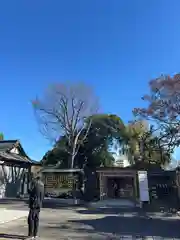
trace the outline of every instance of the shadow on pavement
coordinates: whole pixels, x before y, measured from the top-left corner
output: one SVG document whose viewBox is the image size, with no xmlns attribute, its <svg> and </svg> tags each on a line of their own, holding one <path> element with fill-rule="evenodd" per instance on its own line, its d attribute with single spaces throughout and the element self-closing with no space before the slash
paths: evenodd
<svg viewBox="0 0 180 240">
<path fill-rule="evenodd" d="M 131 209 L 129 208 L 117 208 L 111 207 L 113 208 L 107 207 L 105 208 L 95 208 L 97 209 L 88 208 L 84 210 L 76 210 L 77 213 L 82 214 L 89 214 L 87 215 L 94 214 L 103 214 L 110 215 L 119 214 L 128 213 L 132 213 L 137 216 L 153 216 L 153 215 L 157 216 L 157 212 L 148 212 L 142 209 L 138 208 Z M 159 216 L 164 217 L 170 217 L 177 216 L 177 214 L 176 213 L 164 212 L 158 212 Z"/>
<path fill-rule="evenodd" d="M 8 234 L 0 233 L 0 238 L 9 239 L 25 239 L 28 237 L 23 235 L 18 235 Z"/>
<path fill-rule="evenodd" d="M 111 207 L 113 208 L 107 207 L 105 208 L 89 208 L 82 210 L 77 210 L 76 212 L 80 214 L 89 214 L 87 215 L 92 214 L 106 214 L 110 215 L 114 214 L 125 213 L 140 212 L 140 210 L 138 209 L 121 208 L 119 208 Z"/>
<path fill-rule="evenodd" d="M 180 238 L 180 234 L 179 227 L 180 221 L 176 219 L 155 219 L 137 216 L 128 217 L 118 216 L 108 216 L 98 219 L 88 219 L 72 220 L 68 220 L 68 227 L 59 225 L 48 227 L 51 228 L 57 228 L 61 231 L 69 228 L 69 231 L 74 231 L 80 234 L 97 234 L 104 235 L 102 234 L 109 235 L 114 234 L 120 236 L 131 236 L 136 238 L 139 237 L 147 237 L 149 236 L 174 239 L 172 238 Z"/>
<path fill-rule="evenodd" d="M 10 199 L 6 198 L 8 199 L 0 199 L 0 204 L 13 204 L 25 202 L 24 203 L 27 201 L 23 199 L 12 199 L 8 198 Z"/>
<path fill-rule="evenodd" d="M 111 234 L 112 233 L 122 235 L 131 235 L 135 237 L 139 237 L 154 236 L 170 238 L 176 238 L 180 237 L 180 233 L 179 228 L 180 221 L 179 220 L 169 219 L 164 220 L 162 219 L 158 219 L 146 218 L 138 216 L 129 217 L 115 216 L 107 216 L 105 217 L 100 219 L 80 220 L 74 220 L 68 221 L 71 223 L 87 225 L 91 227 L 93 229 L 89 232 L 107 233 Z M 80 231 L 88 231 L 90 230 L 84 228 L 84 230 L 80 228 L 76 230 Z"/>
</svg>

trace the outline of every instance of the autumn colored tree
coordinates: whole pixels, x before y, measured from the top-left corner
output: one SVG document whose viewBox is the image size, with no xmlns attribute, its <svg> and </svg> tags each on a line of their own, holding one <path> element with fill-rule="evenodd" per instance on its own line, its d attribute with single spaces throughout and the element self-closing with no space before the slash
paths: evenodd
<svg viewBox="0 0 180 240">
<path fill-rule="evenodd" d="M 148 121 L 140 120 L 138 121 L 133 121 L 129 123 L 126 127 L 126 130 L 124 139 L 124 143 L 125 145 L 123 151 L 128 158 L 130 164 L 136 164 L 140 162 L 146 163 L 149 164 L 155 164 L 160 166 L 164 166 L 169 163 L 170 159 L 169 153 L 168 153 L 160 146 L 159 145 L 158 139 L 156 135 L 154 135 L 153 129 L 150 127 Z"/>
<path fill-rule="evenodd" d="M 165 149 L 171 152 L 173 151 L 174 147 L 179 146 L 180 142 L 180 74 L 175 74 L 177 75 L 171 76 L 163 75 L 149 82 L 150 89 L 150 93 L 146 95 L 141 98 L 147 103 L 147 107 L 143 108 L 135 108 L 133 112 L 134 112 L 135 116 L 141 119 L 145 119 L 149 120 L 153 127 L 154 134 L 158 137 L 158 144 Z"/>
<path fill-rule="evenodd" d="M 74 159 L 78 152 L 80 147 L 83 143 L 87 136 L 89 130 L 91 126 L 91 120 L 90 116 L 98 112 L 98 100 L 92 88 L 84 83 L 68 82 L 53 84 L 47 89 L 42 99 L 37 98 L 32 102 L 35 113 L 40 129 L 44 136 L 56 142 L 62 136 L 66 137 L 68 143 L 67 150 L 70 157 L 70 168 L 74 168 Z"/>
<path fill-rule="evenodd" d="M 143 139 L 145 135 L 145 133 L 147 133 L 149 129 L 148 123 L 145 121 L 131 121 L 133 122 L 129 122 L 129 123 L 126 127 L 126 146 L 125 151 L 130 163 L 133 164 L 134 164 L 139 160 L 140 156 L 140 142 L 143 140 L 141 140 L 142 138 L 145 142 L 145 139 Z"/>
</svg>

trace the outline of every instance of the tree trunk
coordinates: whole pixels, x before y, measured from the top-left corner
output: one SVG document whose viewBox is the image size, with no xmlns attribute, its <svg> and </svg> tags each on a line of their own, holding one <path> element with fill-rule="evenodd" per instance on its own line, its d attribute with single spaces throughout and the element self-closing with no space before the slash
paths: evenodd
<svg viewBox="0 0 180 240">
<path fill-rule="evenodd" d="M 73 153 L 71 156 L 71 169 L 75 168 L 74 167 L 74 163 L 75 155 Z"/>
<path fill-rule="evenodd" d="M 77 140 L 75 140 L 72 147 L 71 152 L 71 169 L 73 169 L 75 167 L 74 164 L 75 157 L 77 153 Z"/>
</svg>

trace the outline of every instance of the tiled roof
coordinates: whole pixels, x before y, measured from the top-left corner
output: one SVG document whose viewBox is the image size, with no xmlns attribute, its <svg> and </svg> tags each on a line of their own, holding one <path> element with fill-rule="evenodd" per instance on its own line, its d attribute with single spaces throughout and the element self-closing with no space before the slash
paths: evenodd
<svg viewBox="0 0 180 240">
<path fill-rule="evenodd" d="M 26 158 L 14 153 L 8 153 L 0 150 L 0 157 L 1 157 L 6 160 L 9 161 L 18 161 L 26 163 L 29 162 L 27 163 L 31 163 L 31 160 L 27 158 Z"/>
<path fill-rule="evenodd" d="M 40 161 L 36 161 L 31 159 L 32 164 L 36 166 L 42 166 L 42 163 Z"/>
<path fill-rule="evenodd" d="M 0 151 L 4 151 L 11 150 L 13 147 L 18 141 L 19 140 L 4 140 L 0 141 Z"/>
<path fill-rule="evenodd" d="M 3 140 L 1 141 L 0 142 L 0 159 L 7 161 L 15 161 L 27 163 L 32 163 L 32 162 L 25 153 L 23 149 L 18 140 Z M 17 144 L 22 150 L 24 156 L 22 156 L 19 154 L 11 153 L 10 150 L 14 148 Z"/>
</svg>

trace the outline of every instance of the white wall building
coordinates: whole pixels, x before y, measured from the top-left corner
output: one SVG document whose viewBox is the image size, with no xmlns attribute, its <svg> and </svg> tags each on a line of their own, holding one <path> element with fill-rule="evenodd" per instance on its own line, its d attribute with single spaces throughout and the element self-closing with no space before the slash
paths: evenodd
<svg viewBox="0 0 180 240">
<path fill-rule="evenodd" d="M 114 156 L 115 159 L 114 166 L 119 167 L 126 167 L 130 165 L 129 161 L 128 160 L 128 156 L 124 154 L 119 154 Z"/>
<path fill-rule="evenodd" d="M 19 141 L 15 140 L 8 140 L 10 141 L 1 140 L 0 143 L 0 198 L 9 197 L 18 197 L 16 196 L 27 194 L 29 179 L 30 170 L 32 165 L 32 162 L 26 154 Z"/>
</svg>

